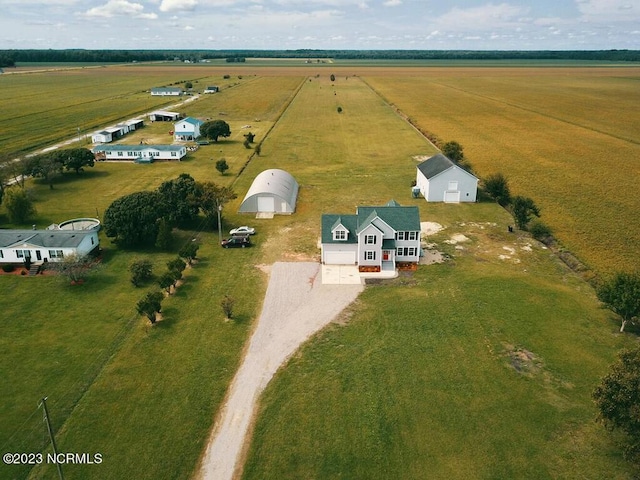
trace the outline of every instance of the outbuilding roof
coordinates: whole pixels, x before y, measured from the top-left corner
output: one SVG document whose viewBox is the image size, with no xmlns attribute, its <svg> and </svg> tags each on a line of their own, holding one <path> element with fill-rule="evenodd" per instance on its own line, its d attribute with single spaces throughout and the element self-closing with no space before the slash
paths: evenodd
<svg viewBox="0 0 640 480">
<path fill-rule="evenodd" d="M 457 165 L 442 153 L 438 153 L 417 165 L 418 170 L 428 179 L 430 179 L 451 168 L 457 168 L 474 177 L 474 175 Z"/>
<path fill-rule="evenodd" d="M 299 186 L 294 177 L 286 171 L 279 169 L 268 169 L 257 175 L 243 200 L 240 211 L 252 211 L 249 207 L 250 199 L 255 196 L 271 195 L 278 197 L 287 203 L 288 209 L 291 212 L 295 211 L 297 197 Z"/>
</svg>

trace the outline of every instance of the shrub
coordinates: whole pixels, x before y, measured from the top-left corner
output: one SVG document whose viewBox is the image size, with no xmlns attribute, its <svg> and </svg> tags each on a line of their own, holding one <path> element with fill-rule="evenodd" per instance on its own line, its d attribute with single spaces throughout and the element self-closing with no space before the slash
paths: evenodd
<svg viewBox="0 0 640 480">
<path fill-rule="evenodd" d="M 528 228 L 530 233 L 536 240 L 543 241 L 548 240 L 552 235 L 552 231 L 550 227 L 542 222 L 538 220 L 533 220 L 530 224 Z"/>
<path fill-rule="evenodd" d="M 12 264 L 5 264 L 0 268 L 6 273 L 12 272 L 15 270 L 15 266 Z"/>
<path fill-rule="evenodd" d="M 145 260 L 136 260 L 129 266 L 129 270 L 131 274 L 131 278 L 130 279 L 132 284 L 137 287 L 139 286 L 144 282 L 149 280 L 152 276 L 152 265 L 149 260 L 143 259 Z"/>
</svg>

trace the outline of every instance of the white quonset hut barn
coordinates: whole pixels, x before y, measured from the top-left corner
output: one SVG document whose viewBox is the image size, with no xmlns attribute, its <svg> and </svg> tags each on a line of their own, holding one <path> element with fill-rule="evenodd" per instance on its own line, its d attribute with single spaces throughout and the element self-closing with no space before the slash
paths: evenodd
<svg viewBox="0 0 640 480">
<path fill-rule="evenodd" d="M 477 192 L 478 178 L 457 165 L 444 155 L 440 153 L 429 158 L 417 166 L 416 187 L 428 202 L 443 202 L 448 203 L 475 202 L 477 197 Z"/>
<path fill-rule="evenodd" d="M 261 213 L 292 214 L 295 210 L 299 186 L 294 177 L 284 170 L 276 169 L 270 169 L 262 172 L 255 178 L 242 203 L 239 210 L 240 213 Z"/>
</svg>

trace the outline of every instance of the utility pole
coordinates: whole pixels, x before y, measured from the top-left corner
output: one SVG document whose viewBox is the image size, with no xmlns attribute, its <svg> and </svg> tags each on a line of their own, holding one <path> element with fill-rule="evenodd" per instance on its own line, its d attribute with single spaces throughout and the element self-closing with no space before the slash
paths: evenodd
<svg viewBox="0 0 640 480">
<path fill-rule="evenodd" d="M 48 430 L 53 450 L 56 460 L 56 464 L 60 480 L 64 480 L 61 465 L 57 460 L 57 448 L 55 443 L 55 439 L 52 428 L 46 403 L 46 396 L 42 400 L 41 404 L 43 407 L 44 415 Z"/>
</svg>

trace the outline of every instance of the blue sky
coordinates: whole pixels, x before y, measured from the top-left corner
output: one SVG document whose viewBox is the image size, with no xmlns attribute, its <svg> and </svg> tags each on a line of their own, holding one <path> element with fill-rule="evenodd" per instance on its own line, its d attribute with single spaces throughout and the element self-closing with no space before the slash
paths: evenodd
<svg viewBox="0 0 640 480">
<path fill-rule="evenodd" d="M 0 0 L 0 48 L 158 49 L 440 49 L 517 50 L 620 49 L 640 49 L 640 0 L 536 0 L 532 1 L 432 0 Z"/>
</svg>

